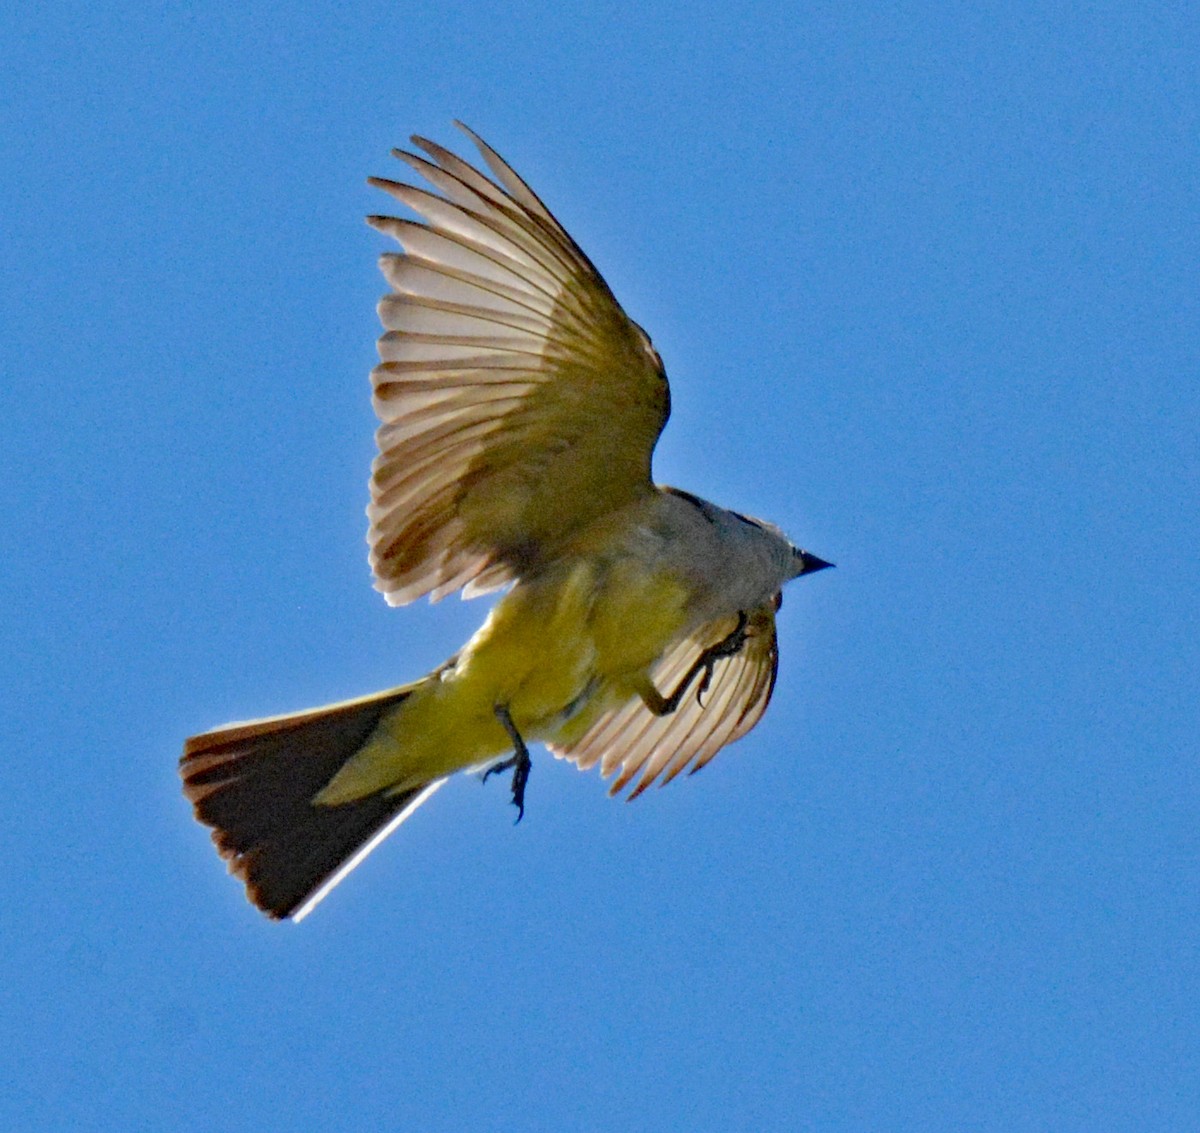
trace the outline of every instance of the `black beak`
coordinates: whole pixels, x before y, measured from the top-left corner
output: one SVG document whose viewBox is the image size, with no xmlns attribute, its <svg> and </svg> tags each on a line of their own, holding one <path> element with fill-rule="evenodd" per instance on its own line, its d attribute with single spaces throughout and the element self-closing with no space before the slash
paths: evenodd
<svg viewBox="0 0 1200 1133">
<path fill-rule="evenodd" d="M 836 565 L 806 551 L 796 551 L 796 557 L 801 566 L 796 575 L 812 573 Z"/>
</svg>

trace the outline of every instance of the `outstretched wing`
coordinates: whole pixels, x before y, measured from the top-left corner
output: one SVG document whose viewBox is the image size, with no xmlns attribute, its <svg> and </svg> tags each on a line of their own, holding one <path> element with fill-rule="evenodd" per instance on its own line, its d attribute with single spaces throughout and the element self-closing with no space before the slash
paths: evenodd
<svg viewBox="0 0 1200 1133">
<path fill-rule="evenodd" d="M 467 594 L 494 589 L 547 561 L 585 525 L 650 489 L 651 451 L 669 413 L 669 391 L 660 360 L 644 332 L 625 315 L 594 266 L 515 171 L 464 126 L 494 176 L 490 178 L 432 141 L 412 139 L 432 160 L 394 150 L 439 193 L 376 178 L 370 180 L 425 218 L 425 222 L 371 216 L 368 223 L 399 240 L 405 252 L 383 256 L 381 266 L 393 290 L 378 307 L 386 332 L 378 342 L 382 363 L 373 371 L 374 405 L 381 420 L 373 469 L 369 540 L 376 585 L 395 606 L 429 593 L 434 600 L 470 583 Z"/>
<path fill-rule="evenodd" d="M 775 682 L 778 658 L 774 606 L 765 604 L 748 617 L 746 643 L 735 656 L 717 661 L 706 692 L 693 685 L 674 713 L 662 717 L 652 714 L 638 698 L 600 718 L 580 740 L 570 746 L 550 746 L 555 755 L 573 761 L 584 771 L 599 763 L 604 778 L 620 770 L 609 791 L 615 796 L 637 777 L 630 799 L 635 798 L 661 776 L 664 785 L 687 767 L 693 774 L 710 761 L 722 747 L 751 731 L 767 708 Z M 734 617 L 709 624 L 671 648 L 652 672 L 652 678 L 659 691 L 669 695 L 703 651 L 734 630 Z"/>
</svg>

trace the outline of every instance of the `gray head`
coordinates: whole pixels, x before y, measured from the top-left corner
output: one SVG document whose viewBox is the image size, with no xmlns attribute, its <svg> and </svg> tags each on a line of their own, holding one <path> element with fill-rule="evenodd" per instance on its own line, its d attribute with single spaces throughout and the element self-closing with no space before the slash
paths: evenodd
<svg viewBox="0 0 1200 1133">
<path fill-rule="evenodd" d="M 667 544 L 681 556 L 677 567 L 692 576 L 697 588 L 697 618 L 704 620 L 727 613 L 730 607 L 749 610 L 772 599 L 789 580 L 833 565 L 817 556 L 795 546 L 776 525 L 719 506 L 676 488 L 663 488 L 663 499 L 667 502 L 671 537 Z"/>
<path fill-rule="evenodd" d="M 787 547 L 790 556 L 788 573 L 784 581 L 831 567 L 835 565 L 812 553 L 795 546 L 777 526 L 769 522 L 738 513 L 731 512 L 738 520 L 768 533 L 776 538 L 779 542 Z"/>
</svg>

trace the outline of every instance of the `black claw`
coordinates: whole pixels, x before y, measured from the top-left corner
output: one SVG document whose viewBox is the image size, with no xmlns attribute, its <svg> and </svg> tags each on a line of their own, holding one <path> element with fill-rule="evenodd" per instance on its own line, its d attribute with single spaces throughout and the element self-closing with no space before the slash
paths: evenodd
<svg viewBox="0 0 1200 1133">
<path fill-rule="evenodd" d="M 515 824 L 520 822 L 524 814 L 524 801 L 525 791 L 532 765 L 526 744 L 516 728 L 506 707 L 498 704 L 494 710 L 496 716 L 508 733 L 514 745 L 514 755 L 493 765 L 484 772 L 483 782 L 494 773 L 511 769 L 513 773 L 511 782 L 512 802 L 518 809 L 518 814 Z"/>
<path fill-rule="evenodd" d="M 482 774 L 481 781 L 485 783 L 493 775 L 513 768 L 516 764 L 517 760 L 515 756 L 499 762 L 486 769 Z"/>
<path fill-rule="evenodd" d="M 512 791 L 512 801 L 519 811 L 514 825 L 520 822 L 524 814 L 524 798 L 526 786 L 532 765 L 527 753 L 523 759 L 519 759 L 514 767 L 511 787 Z"/>
<path fill-rule="evenodd" d="M 703 664 L 703 672 L 697 686 L 696 693 L 696 700 L 699 707 L 704 708 L 703 695 L 707 692 L 714 674 L 715 662 L 715 657 L 704 657 Z"/>
</svg>

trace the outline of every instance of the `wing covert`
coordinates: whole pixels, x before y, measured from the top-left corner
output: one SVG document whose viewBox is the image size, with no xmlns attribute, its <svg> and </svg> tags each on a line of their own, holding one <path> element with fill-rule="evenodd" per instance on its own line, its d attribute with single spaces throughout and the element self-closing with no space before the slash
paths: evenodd
<svg viewBox="0 0 1200 1133">
<path fill-rule="evenodd" d="M 669 393 L 661 362 L 644 332 L 625 315 L 596 269 L 527 185 L 494 151 L 469 131 L 495 181 L 435 143 L 413 138 L 428 157 L 394 151 L 438 191 L 372 178 L 374 183 L 423 217 L 424 222 L 371 216 L 368 223 L 399 241 L 405 251 L 380 259 L 393 292 L 381 301 L 380 365 L 372 373 L 379 453 L 373 465 L 369 542 L 376 585 L 393 605 L 429 594 L 435 600 L 465 585 L 467 595 L 497 588 L 549 559 L 581 528 L 650 489 L 650 453 L 669 413 Z"/>
</svg>

